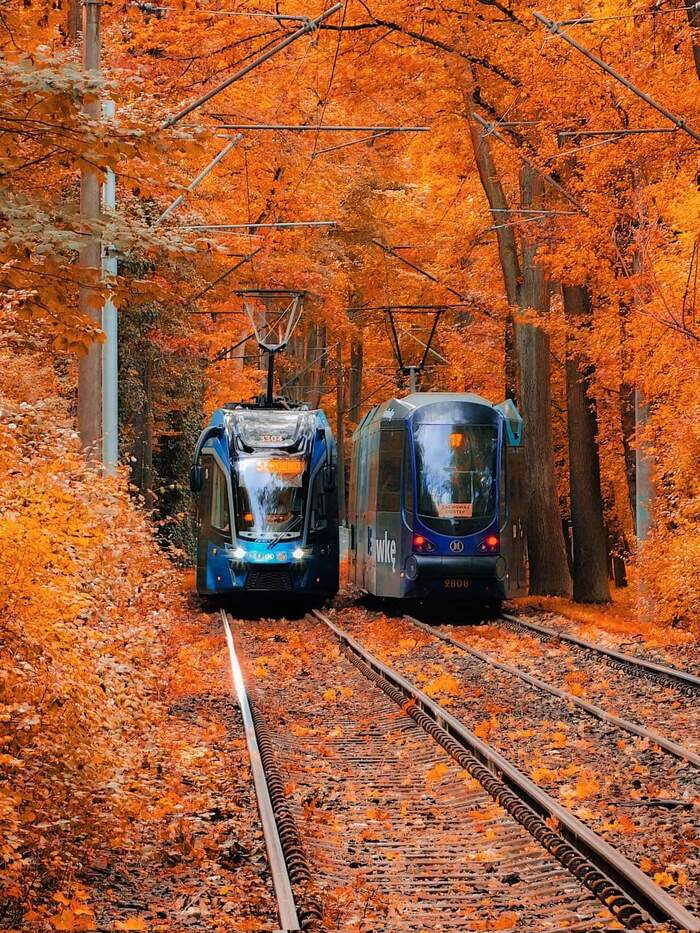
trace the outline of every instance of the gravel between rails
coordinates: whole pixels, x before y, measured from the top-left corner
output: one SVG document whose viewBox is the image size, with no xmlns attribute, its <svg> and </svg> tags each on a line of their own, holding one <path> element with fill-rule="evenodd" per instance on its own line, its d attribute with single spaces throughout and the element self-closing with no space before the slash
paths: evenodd
<svg viewBox="0 0 700 933">
<path fill-rule="evenodd" d="M 695 914 L 700 913 L 700 775 L 697 769 L 660 751 L 646 740 L 639 739 L 599 721 L 580 710 L 482 662 L 397 618 L 392 618 L 357 607 L 340 611 L 334 618 L 363 645 L 435 698 L 477 735 L 485 739 L 537 783 L 649 874 L 669 889 L 673 896 Z M 682 801 L 684 806 L 672 808 L 660 802 Z"/>
<path fill-rule="evenodd" d="M 270 728 L 279 766 L 286 775 L 288 797 L 309 861 L 318 870 L 317 884 L 326 901 L 326 929 L 342 931 L 480 931 L 512 929 L 536 931 L 612 929 L 610 913 L 547 853 L 428 736 L 347 660 L 327 628 L 308 618 L 294 623 L 264 621 L 236 626 L 235 636 L 245 662 L 247 683 Z"/>
</svg>

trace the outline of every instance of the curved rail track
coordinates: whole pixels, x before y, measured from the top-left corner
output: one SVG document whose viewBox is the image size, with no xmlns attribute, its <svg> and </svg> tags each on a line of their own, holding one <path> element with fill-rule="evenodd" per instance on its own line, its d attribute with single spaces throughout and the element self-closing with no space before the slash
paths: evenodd
<svg viewBox="0 0 700 933">
<path fill-rule="evenodd" d="M 619 851 L 538 786 L 496 749 L 487 743 L 400 673 L 387 666 L 354 638 L 321 613 L 314 614 L 332 629 L 359 668 L 397 702 L 417 711 L 427 720 L 420 723 L 452 754 L 466 754 L 481 767 L 485 767 L 502 789 L 486 788 L 496 796 L 505 792 L 514 798 L 520 808 L 519 819 L 537 838 L 538 822 L 546 821 L 545 826 L 557 826 L 558 841 L 539 838 L 562 862 L 576 868 L 579 877 L 599 896 L 605 890 L 603 899 L 613 905 L 618 918 L 627 926 L 633 926 L 645 916 L 656 922 L 671 923 L 684 930 L 700 931 L 700 920 Z M 646 728 L 614 716 L 582 700 L 579 707 L 609 725 L 649 739 Z M 539 689 L 566 701 L 577 699 L 532 677 L 524 672 L 496 662 L 495 666 Z M 660 742 L 666 752 L 688 763 L 697 764 L 695 753 L 654 733 L 651 741 Z M 485 663 L 492 664 L 492 659 L 415 620 L 411 624 L 463 651 L 475 654 Z M 465 763 L 464 767 L 481 780 Z"/>
<path fill-rule="evenodd" d="M 639 676 L 658 682 L 671 684 L 688 695 L 697 695 L 700 690 L 700 677 L 680 669 L 621 652 L 558 630 L 529 621 L 509 613 L 502 613 L 497 620 L 521 630 L 531 632 L 543 638 L 557 640 L 599 655 L 614 667 L 626 669 Z"/>
</svg>

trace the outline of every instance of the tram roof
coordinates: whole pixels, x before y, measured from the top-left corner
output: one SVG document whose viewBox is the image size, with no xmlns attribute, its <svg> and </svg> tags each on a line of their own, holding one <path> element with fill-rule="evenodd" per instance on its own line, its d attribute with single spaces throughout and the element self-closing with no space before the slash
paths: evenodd
<svg viewBox="0 0 700 933">
<path fill-rule="evenodd" d="M 474 393 L 444 392 L 416 392 L 401 398 L 393 397 L 369 410 L 356 429 L 358 431 L 375 420 L 390 421 L 395 423 L 404 421 L 420 409 L 441 403 L 460 402 L 484 406 L 490 409 L 497 409 L 496 405 L 484 398 Z M 390 411 L 390 418 L 386 413 Z"/>
</svg>

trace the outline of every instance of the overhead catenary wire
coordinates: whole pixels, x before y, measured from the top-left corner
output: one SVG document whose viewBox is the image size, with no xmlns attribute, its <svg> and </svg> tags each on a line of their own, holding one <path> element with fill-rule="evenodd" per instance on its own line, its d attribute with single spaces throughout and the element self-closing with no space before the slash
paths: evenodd
<svg viewBox="0 0 700 933">
<path fill-rule="evenodd" d="M 134 6 L 146 13 L 165 12 L 176 12 L 180 14 L 197 14 L 209 16 L 223 16 L 257 18 L 270 18 L 280 21 L 290 21 L 309 22 L 310 17 L 304 15 L 284 14 L 255 11 L 228 11 L 224 10 L 188 9 L 180 7 L 160 6 L 144 2 L 130 2 L 129 6 Z"/>
<path fill-rule="evenodd" d="M 659 9 L 638 11 L 625 14 L 620 14 L 605 16 L 586 16 L 556 21 L 558 26 L 588 25 L 599 22 L 627 19 L 649 16 L 667 15 L 672 13 L 685 12 L 696 10 L 700 11 L 700 2 L 696 2 L 682 7 L 676 7 L 665 10 Z"/>
<path fill-rule="evenodd" d="M 255 131 L 308 132 L 370 132 L 397 133 L 430 132 L 431 128 L 426 126 L 399 125 L 395 126 L 385 125 L 339 125 L 291 124 L 250 124 L 224 123 L 222 124 L 212 124 L 211 128 L 222 130 Z"/>
<path fill-rule="evenodd" d="M 562 138 L 591 137 L 599 137 L 612 135 L 623 136 L 661 133 L 661 134 L 678 132 L 679 127 L 652 127 L 650 128 L 627 128 L 603 130 L 568 130 L 557 131 L 557 136 Z"/>
<path fill-rule="evenodd" d="M 199 232 L 224 232 L 232 230 L 246 230 L 250 228 L 289 228 L 312 227 L 318 228 L 333 227 L 337 227 L 337 221 L 284 221 L 282 222 L 248 223 L 232 224 L 205 224 L 183 225 L 178 229 Z"/>
<path fill-rule="evenodd" d="M 584 56 L 650 106 L 656 110 L 695 140 L 700 142 L 700 134 L 691 127 L 687 125 L 684 119 L 665 107 L 622 75 L 600 58 L 565 32 L 561 30 L 559 24 L 549 19 L 535 10 L 534 16 L 552 35 L 561 39 Z"/>
<path fill-rule="evenodd" d="M 262 244 L 252 252 L 243 256 L 240 260 L 227 270 L 226 270 L 210 283 L 194 295 L 187 300 L 193 303 L 214 288 L 234 272 L 241 268 L 245 263 L 250 262 L 255 255 L 262 249 Z"/>
<path fill-rule="evenodd" d="M 312 156 L 313 160 L 320 155 L 323 154 L 357 145 L 366 142 L 370 142 L 390 135 L 385 131 L 358 139 L 319 149 L 314 149 Z"/>
<path fill-rule="evenodd" d="M 569 192 L 558 183 L 550 174 L 541 171 L 525 156 L 520 151 L 517 147 L 514 147 L 525 164 L 529 166 L 540 175 L 545 182 L 557 191 L 570 203 L 583 213 L 587 215 L 587 210 L 583 204 Z M 488 132 L 501 142 L 513 148 L 513 144 L 500 133 L 494 124 L 489 122 L 476 112 L 472 112 L 472 117 Z"/>
<path fill-rule="evenodd" d="M 224 81 L 201 96 L 181 110 L 167 118 L 162 125 L 161 129 L 169 128 L 189 114 L 242 78 L 296 41 L 315 29 L 324 21 L 344 7 L 342 3 L 336 3 L 313 20 L 309 20 L 297 30 L 240 69 Z"/>
</svg>

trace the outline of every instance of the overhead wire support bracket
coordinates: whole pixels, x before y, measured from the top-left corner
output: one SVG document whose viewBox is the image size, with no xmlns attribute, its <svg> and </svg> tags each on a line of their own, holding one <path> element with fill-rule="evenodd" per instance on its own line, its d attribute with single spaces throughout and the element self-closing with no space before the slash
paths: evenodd
<svg viewBox="0 0 700 933">
<path fill-rule="evenodd" d="M 550 175 L 542 171 L 518 150 L 520 156 L 525 164 L 529 166 L 541 176 L 544 181 L 557 191 L 570 203 L 583 213 L 587 214 L 588 212 L 584 205 L 580 202 L 564 188 Z M 476 112 L 472 112 L 473 117 L 488 133 L 492 135 L 501 142 L 512 147 L 512 143 L 498 131 L 497 124 L 488 122 Z"/>
<path fill-rule="evenodd" d="M 300 38 L 316 29 L 320 24 L 343 8 L 343 3 L 338 2 L 314 19 L 307 22 L 280 42 L 242 68 L 223 82 L 201 96 L 180 111 L 168 117 L 162 125 L 160 129 L 166 129 L 172 126 L 193 111 L 270 59 Z"/>
<path fill-rule="evenodd" d="M 189 193 L 196 189 L 201 182 L 206 178 L 220 161 L 234 148 L 243 137 L 243 135 L 239 133 L 231 139 L 197 176 L 193 180 L 182 194 L 175 198 L 172 202 L 157 219 L 153 226 L 157 226 L 162 222 L 182 204 Z"/>
<path fill-rule="evenodd" d="M 584 46 L 578 42 L 561 29 L 558 23 L 549 19 L 535 10 L 534 16 L 552 35 L 561 39 L 588 59 L 654 109 L 668 119 L 676 126 L 700 143 L 700 134 L 686 124 L 685 120 L 665 107 L 643 91 Z"/>
<path fill-rule="evenodd" d="M 370 142 L 385 137 L 390 134 L 386 131 L 381 132 L 342 143 L 336 145 L 315 150 L 311 157 L 313 159 L 322 154 L 358 145 L 364 142 Z"/>
</svg>

